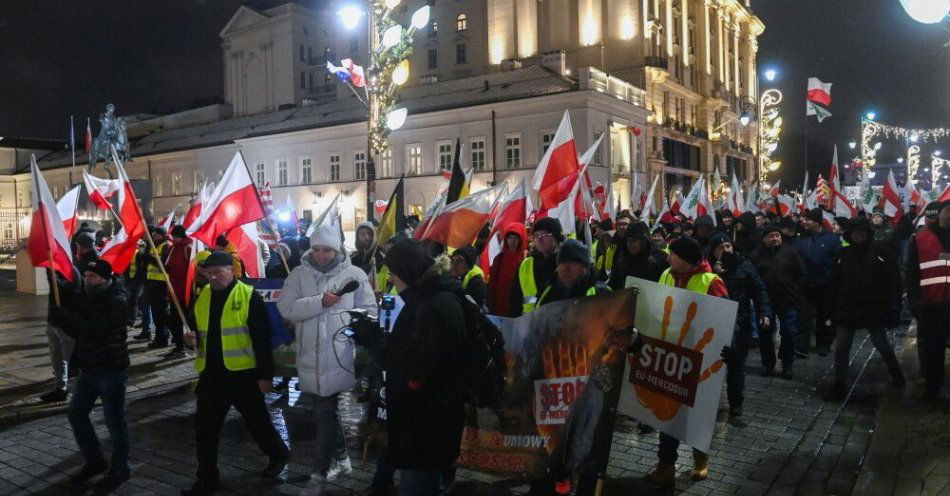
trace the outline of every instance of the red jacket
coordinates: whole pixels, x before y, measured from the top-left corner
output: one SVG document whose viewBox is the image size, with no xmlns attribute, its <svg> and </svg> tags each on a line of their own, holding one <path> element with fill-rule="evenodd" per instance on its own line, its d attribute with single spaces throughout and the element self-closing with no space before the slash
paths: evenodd
<svg viewBox="0 0 950 496">
<path fill-rule="evenodd" d="M 685 288 L 687 283 L 692 276 L 698 273 L 711 273 L 712 269 L 707 260 L 703 260 L 700 264 L 684 274 L 679 274 L 671 270 L 675 283 L 676 287 L 681 288 Z M 728 291 L 724 282 L 721 278 L 717 277 L 710 286 L 706 295 L 724 298 L 728 298 Z"/>
<path fill-rule="evenodd" d="M 515 250 L 509 250 L 503 246 L 503 251 L 497 255 L 491 265 L 489 277 L 489 307 L 494 315 L 507 316 L 511 315 L 509 304 L 509 293 L 515 280 L 517 279 L 519 267 L 525 256 L 525 251 L 528 245 L 526 227 L 520 223 L 510 223 L 504 231 L 504 239 L 510 234 L 516 234 L 521 240 L 520 246 Z"/>
<path fill-rule="evenodd" d="M 180 301 L 184 301 L 185 297 L 185 292 L 188 270 L 191 258 L 192 244 L 192 240 L 189 238 L 182 239 L 174 238 L 172 242 L 167 249 L 163 258 L 163 262 L 176 296 Z"/>
</svg>

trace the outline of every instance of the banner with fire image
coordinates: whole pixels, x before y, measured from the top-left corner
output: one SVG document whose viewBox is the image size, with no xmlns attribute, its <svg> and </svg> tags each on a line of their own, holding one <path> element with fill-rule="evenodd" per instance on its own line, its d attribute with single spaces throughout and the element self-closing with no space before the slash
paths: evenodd
<svg viewBox="0 0 950 496">
<path fill-rule="evenodd" d="M 519 318 L 492 317 L 505 338 L 507 381 L 501 405 L 497 408 L 477 410 L 469 414 L 463 436 L 458 466 L 510 478 L 533 479 L 544 477 L 548 468 L 557 473 L 601 473 L 605 470 L 611 443 L 615 416 L 612 412 L 619 397 L 625 359 L 624 349 L 629 345 L 632 337 L 637 298 L 636 289 L 626 289 L 591 297 L 553 302 Z"/>
<path fill-rule="evenodd" d="M 618 408 L 620 414 L 632 417 L 684 442 L 693 448 L 708 453 L 713 435 L 726 371 L 720 355 L 723 348 L 731 344 L 738 306 L 736 302 L 632 277 L 627 279 L 626 286 L 639 289 L 635 323 L 643 346 L 628 358 Z"/>
</svg>

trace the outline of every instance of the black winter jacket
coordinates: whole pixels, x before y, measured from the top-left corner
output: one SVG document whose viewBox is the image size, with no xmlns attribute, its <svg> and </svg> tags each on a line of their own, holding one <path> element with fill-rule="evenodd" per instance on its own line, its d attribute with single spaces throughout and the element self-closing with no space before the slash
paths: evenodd
<svg viewBox="0 0 950 496">
<path fill-rule="evenodd" d="M 736 251 L 748 257 L 759 246 L 761 239 L 761 235 L 756 227 L 755 216 L 750 212 L 743 212 L 736 220 L 733 232 L 733 244 Z"/>
<path fill-rule="evenodd" d="M 618 256 L 616 264 L 611 272 L 608 285 L 612 290 L 624 289 L 627 277 L 634 277 L 657 282 L 662 274 L 669 266 L 668 258 L 664 252 L 652 249 L 652 244 L 648 244 L 646 248 L 636 255 L 631 255 L 625 247 L 622 255 Z"/>
<path fill-rule="evenodd" d="M 463 372 L 465 318 L 461 302 L 464 297 L 458 282 L 447 275 L 429 274 L 416 285 L 399 293 L 405 304 L 395 323 L 385 351 L 388 451 L 390 462 L 399 469 L 431 470 L 449 468 L 459 456 L 464 419 Z"/>
<path fill-rule="evenodd" d="M 130 363 L 126 342 L 127 338 L 127 294 L 120 277 L 113 277 L 109 288 L 102 293 L 90 295 L 85 293 L 79 295 L 76 309 L 60 307 L 52 312 L 53 324 L 61 328 L 76 341 L 74 356 L 81 371 L 88 373 L 100 373 L 120 371 L 128 368 Z"/>
<path fill-rule="evenodd" d="M 79 308 L 78 303 L 82 285 L 82 278 L 75 264 L 72 268 L 73 272 L 73 280 L 69 281 L 58 272 L 55 272 L 61 305 L 67 309 L 72 310 Z M 55 297 L 49 270 L 47 270 L 47 281 L 49 285 L 47 322 L 55 326 L 58 326 L 53 321 L 54 306 L 56 306 Z"/>
<path fill-rule="evenodd" d="M 865 243 L 861 245 L 853 244 L 842 249 L 839 253 L 833 266 L 829 286 L 829 296 L 833 310 L 832 320 L 835 325 L 851 328 L 878 328 L 884 325 L 888 310 L 900 301 L 902 290 L 899 270 L 896 261 L 889 253 L 887 248 L 878 243 Z"/>
<path fill-rule="evenodd" d="M 766 287 L 773 310 L 781 315 L 798 308 L 804 300 L 803 290 L 807 279 L 807 275 L 804 263 L 797 249 L 784 243 L 775 249 L 768 247 L 763 244 L 753 253 L 752 260 Z"/>
<path fill-rule="evenodd" d="M 723 279 L 728 291 L 729 299 L 738 302 L 737 322 L 738 328 L 746 331 L 751 328 L 751 310 L 753 302 L 758 316 L 768 316 L 772 315 L 771 305 L 765 285 L 754 265 L 740 253 L 724 253 L 722 259 L 714 262 L 714 271 Z M 721 268 L 722 272 L 717 271 Z"/>
</svg>

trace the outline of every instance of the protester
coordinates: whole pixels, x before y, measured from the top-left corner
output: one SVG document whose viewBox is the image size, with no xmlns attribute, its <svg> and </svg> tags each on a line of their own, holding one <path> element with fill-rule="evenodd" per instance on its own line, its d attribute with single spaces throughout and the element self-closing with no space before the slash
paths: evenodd
<svg viewBox="0 0 950 496">
<path fill-rule="evenodd" d="M 752 339 L 752 316 L 758 316 L 758 330 L 768 331 L 771 323 L 772 309 L 765 285 L 753 264 L 741 254 L 735 252 L 732 243 L 724 233 L 716 233 L 712 238 L 709 245 L 710 261 L 713 265 L 713 271 L 725 282 L 730 300 L 738 302 L 738 307 L 730 354 L 727 361 L 727 391 L 730 421 L 736 425 L 745 426 L 741 420 L 744 397 L 745 365 Z"/>
<path fill-rule="evenodd" d="M 722 298 L 728 298 L 729 294 L 725 284 L 712 270 L 708 262 L 703 260 L 701 247 L 697 241 L 687 237 L 681 237 L 670 243 L 670 267 L 661 276 L 659 283 Z M 661 432 L 659 435 L 658 464 L 654 470 L 644 477 L 645 481 L 668 488 L 674 487 L 676 478 L 675 465 L 678 455 L 679 440 Z M 694 463 L 691 476 L 694 481 L 705 480 L 708 476 L 708 455 L 694 449 L 693 454 Z"/>
<path fill-rule="evenodd" d="M 143 330 L 132 339 L 151 341 L 151 327 L 152 321 L 147 290 L 147 268 L 148 264 L 147 243 L 140 239 L 137 246 L 135 254 L 132 259 L 128 271 L 128 283 L 127 287 L 128 293 L 127 305 L 129 313 L 129 326 L 134 325 L 137 315 L 141 316 L 139 327 Z"/>
<path fill-rule="evenodd" d="M 728 208 L 724 208 L 719 211 L 721 216 L 721 221 L 716 227 L 717 232 L 723 232 L 731 235 L 735 221 L 734 213 Z"/>
<path fill-rule="evenodd" d="M 486 304 L 487 288 L 484 279 L 484 273 L 478 265 L 478 253 L 474 246 L 465 246 L 453 252 L 451 259 L 450 274 L 460 281 L 464 293 L 471 298 L 480 308 Z"/>
<path fill-rule="evenodd" d="M 48 297 L 46 334 L 50 351 L 50 358 L 53 371 L 54 389 L 40 396 L 40 400 L 44 403 L 54 403 L 66 401 L 68 396 L 69 362 L 75 348 L 75 341 L 53 318 L 57 305 L 54 291 L 52 287 L 53 281 L 49 276 L 49 272 L 53 273 L 59 296 L 59 305 L 67 311 L 76 311 L 79 307 L 80 294 L 82 283 L 80 273 L 77 266 L 72 265 L 73 280 L 69 281 L 57 271 L 48 271 L 47 279 L 50 286 Z"/>
<path fill-rule="evenodd" d="M 802 222 L 805 232 L 799 239 L 796 246 L 805 264 L 807 275 L 807 283 L 805 293 L 808 302 L 803 309 L 805 314 L 797 327 L 800 332 L 796 339 L 797 358 L 805 358 L 809 351 L 812 335 L 815 335 L 816 349 L 820 356 L 827 356 L 834 337 L 830 326 L 831 310 L 827 293 L 832 266 L 841 246 L 839 237 L 825 230 L 822 224 L 823 214 L 821 209 L 816 208 L 808 211 Z"/>
<path fill-rule="evenodd" d="M 594 239 L 591 246 L 591 251 L 594 262 L 594 268 L 597 273 L 600 280 L 607 280 L 610 272 L 613 268 L 617 246 L 611 242 L 612 236 L 613 222 L 609 219 L 594 224 L 596 228 L 593 233 Z"/>
<path fill-rule="evenodd" d="M 765 212 L 761 211 L 757 211 L 754 213 L 755 221 L 755 226 L 757 230 L 761 230 L 765 225 L 768 221 L 768 218 Z"/>
<path fill-rule="evenodd" d="M 130 442 L 128 428 L 125 417 L 125 394 L 130 362 L 126 342 L 127 336 L 126 293 L 120 279 L 113 276 L 111 264 L 104 260 L 92 260 L 86 264 L 83 274 L 84 286 L 74 307 L 54 307 L 51 315 L 56 325 L 75 339 L 75 353 L 80 373 L 69 405 L 68 418 L 84 461 L 83 467 L 70 481 L 75 484 L 83 483 L 108 469 L 106 475 L 96 483 L 97 489 L 113 489 L 131 477 L 131 469 L 129 464 Z M 113 450 L 111 462 L 107 464 L 93 426 L 89 418 L 97 399 L 101 399 L 104 419 L 110 434 Z"/>
<path fill-rule="evenodd" d="M 708 257 L 709 244 L 716 227 L 715 223 L 711 215 L 702 215 L 698 217 L 693 225 L 693 233 L 692 237 L 698 241 L 705 255 Z"/>
<path fill-rule="evenodd" d="M 666 255 L 661 251 L 655 248 L 649 235 L 649 229 L 645 222 L 639 222 L 634 224 L 626 230 L 623 250 L 617 258 L 617 265 L 611 273 L 608 284 L 610 288 L 615 290 L 625 288 L 627 277 L 634 277 L 656 282 L 660 276 L 669 266 Z"/>
<path fill-rule="evenodd" d="M 950 251 L 950 200 L 926 206 L 925 215 L 930 217 L 937 212 L 936 220 L 919 231 L 911 239 L 905 268 L 908 305 L 912 314 L 917 319 L 918 353 L 922 374 L 926 382 L 924 398 L 933 401 L 938 400 L 944 379 L 945 348 L 947 343 L 950 318 L 950 263 L 947 256 Z"/>
<path fill-rule="evenodd" d="M 356 230 L 356 252 L 350 256 L 350 260 L 351 264 L 363 270 L 367 275 L 376 274 L 380 269 L 382 265 L 384 256 L 380 249 L 376 249 L 376 230 L 372 223 L 368 222 L 360 223 Z"/>
<path fill-rule="evenodd" d="M 86 265 L 90 262 L 99 258 L 99 253 L 95 246 L 95 239 L 92 233 L 79 232 L 74 238 L 76 243 L 75 264 L 81 273 L 83 273 Z"/>
<path fill-rule="evenodd" d="M 243 262 L 240 257 L 236 246 L 228 240 L 226 234 L 221 234 L 215 239 L 215 244 L 209 247 L 213 252 L 223 252 L 229 254 L 233 260 L 233 273 L 235 278 L 239 279 L 243 279 L 246 275 Z"/>
<path fill-rule="evenodd" d="M 744 212 L 736 219 L 735 228 L 732 236 L 734 248 L 743 255 L 748 256 L 758 247 L 761 239 L 759 231 L 756 226 L 757 222 L 757 218 L 752 212 Z"/>
<path fill-rule="evenodd" d="M 796 247 L 798 239 L 797 226 L 797 221 L 795 221 L 791 218 L 787 217 L 782 217 L 779 221 L 776 227 L 774 223 L 770 226 L 778 228 L 782 239 L 782 244 L 792 248 Z M 765 229 L 763 229 L 763 239 L 765 235 Z"/>
<path fill-rule="evenodd" d="M 153 228 L 150 234 L 158 255 L 149 248 L 147 258 L 147 287 L 146 291 L 149 299 L 149 309 L 155 325 L 155 339 L 148 344 L 148 349 L 156 349 L 168 346 L 169 297 L 166 276 L 163 271 L 164 262 L 169 246 L 167 239 L 167 231 L 163 228 L 159 226 Z"/>
<path fill-rule="evenodd" d="M 537 306 L 556 301 L 587 296 L 592 296 L 610 290 L 607 286 L 597 280 L 591 266 L 590 259 L 590 250 L 583 244 L 576 240 L 569 239 L 562 242 L 557 252 L 557 263 L 555 271 L 555 276 L 551 284 L 543 291 L 538 299 Z"/>
<path fill-rule="evenodd" d="M 504 316 L 511 315 L 512 311 L 509 305 L 509 298 L 513 283 L 517 280 L 518 271 L 521 264 L 524 259 L 528 244 L 527 235 L 524 224 L 514 222 L 507 225 L 503 232 L 504 236 L 502 250 L 495 258 L 490 267 L 489 284 L 489 309 L 493 314 Z"/>
<path fill-rule="evenodd" d="M 781 228 L 773 223 L 764 226 L 762 244 L 753 254 L 752 259 L 767 289 L 769 300 L 773 311 L 772 322 L 776 324 L 771 329 L 759 331 L 759 347 L 765 376 L 775 375 L 776 358 L 774 338 L 776 325 L 781 339 L 778 356 L 782 366 L 782 377 L 790 380 L 793 376 L 793 367 L 795 356 L 795 338 L 798 326 L 799 309 L 805 302 L 803 289 L 807 281 L 807 275 L 804 264 L 797 250 L 786 243 Z"/>
<path fill-rule="evenodd" d="M 667 245 L 666 241 L 667 235 L 666 230 L 661 226 L 656 226 L 651 235 L 652 244 L 654 249 L 660 251 L 666 252 Z"/>
<path fill-rule="evenodd" d="M 516 317 L 533 310 L 537 303 L 537 299 L 541 292 L 550 285 L 554 277 L 556 265 L 556 254 L 558 246 L 564 239 L 562 233 L 560 222 L 556 219 L 548 217 L 539 220 L 533 225 L 532 237 L 534 244 L 530 255 L 524 259 L 518 270 L 518 278 L 513 282 L 509 297 L 510 317 Z"/>
<path fill-rule="evenodd" d="M 187 237 L 185 229 L 181 224 L 172 227 L 171 232 L 172 240 L 163 258 L 166 272 L 172 287 L 179 306 L 169 308 L 168 321 L 168 327 L 170 331 L 174 348 L 163 357 L 169 359 L 183 358 L 185 355 L 183 337 L 183 324 L 177 308 L 187 309 L 186 294 L 189 268 L 194 248 L 191 239 Z"/>
<path fill-rule="evenodd" d="M 464 419 L 463 379 L 465 315 L 460 301 L 464 296 L 457 281 L 440 272 L 423 243 L 413 240 L 403 240 L 395 243 L 384 259 L 391 272 L 391 278 L 405 304 L 395 322 L 385 353 L 388 449 L 388 460 L 394 468 L 400 470 L 399 494 L 403 496 L 436 494 L 437 487 L 447 485 L 442 476 L 448 474 L 459 455 Z"/>
<path fill-rule="evenodd" d="M 196 445 L 198 462 L 196 482 L 188 489 L 180 491 L 183 496 L 210 495 L 220 487 L 217 459 L 221 428 L 232 405 L 240 412 L 255 441 L 271 461 L 261 474 L 265 478 L 278 478 L 285 473 L 290 454 L 273 425 L 263 395 L 272 389 L 274 365 L 271 349 L 270 322 L 263 299 L 251 286 L 234 279 L 234 260 L 230 254 L 218 251 L 211 254 L 203 263 L 210 285 L 200 292 L 188 316 L 190 330 L 186 335 L 186 342 L 197 345 L 195 368 L 199 375 L 196 393 L 198 397 L 195 417 Z"/>
<path fill-rule="evenodd" d="M 832 392 L 832 398 L 843 399 L 846 393 L 850 352 L 856 329 L 867 329 L 873 343 L 884 360 L 895 386 L 904 387 L 905 380 L 894 352 L 885 333 L 884 326 L 887 311 L 894 302 L 900 300 L 902 292 L 899 269 L 895 257 L 883 244 L 873 241 L 874 230 L 871 223 L 864 219 L 853 219 L 846 227 L 844 237 L 848 244 L 837 256 L 829 281 L 829 297 L 836 329 L 835 350 L 835 380 Z"/>
<path fill-rule="evenodd" d="M 278 252 L 275 263 L 268 265 L 265 270 L 265 274 L 266 278 L 272 278 L 283 279 L 287 278 L 289 274 L 287 269 L 291 255 L 290 249 L 288 245 L 282 242 L 277 245 L 275 252 Z M 292 270 L 297 266 L 294 266 L 289 268 Z M 286 266 L 283 260 L 288 261 Z M 299 263 L 299 258 L 297 260 Z"/>
</svg>

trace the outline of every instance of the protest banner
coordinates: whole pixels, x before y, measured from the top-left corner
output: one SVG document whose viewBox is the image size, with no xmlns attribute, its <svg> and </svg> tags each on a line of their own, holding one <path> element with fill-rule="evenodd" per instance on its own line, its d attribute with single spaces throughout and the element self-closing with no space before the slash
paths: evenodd
<svg viewBox="0 0 950 496">
<path fill-rule="evenodd" d="M 247 282 L 252 285 L 257 293 L 261 295 L 265 303 L 271 325 L 271 339 L 275 365 L 280 375 L 291 376 L 296 374 L 295 353 L 290 345 L 293 340 L 292 329 L 288 328 L 289 323 L 285 322 L 280 314 L 276 304 L 281 292 L 285 280 L 276 278 L 266 279 L 248 278 Z"/>
<path fill-rule="evenodd" d="M 544 477 L 549 469 L 556 474 L 597 474 L 603 479 L 613 433 L 614 409 L 619 393 L 625 359 L 624 349 L 630 343 L 637 297 L 636 290 L 626 289 L 597 296 L 556 302 L 541 306 L 531 313 L 515 319 L 492 317 L 505 339 L 507 380 L 501 404 L 498 408 L 479 408 L 468 416 L 463 436 L 458 466 L 508 478 L 530 480 Z"/>
<path fill-rule="evenodd" d="M 713 435 L 725 374 L 720 354 L 723 348 L 731 344 L 738 305 L 733 301 L 630 277 L 625 285 L 639 289 L 636 313 L 636 326 L 643 344 L 639 352 L 628 357 L 618 408 L 619 413 L 632 417 L 686 443 L 693 448 L 708 453 Z"/>
</svg>

